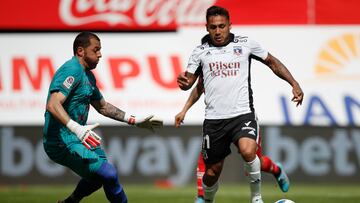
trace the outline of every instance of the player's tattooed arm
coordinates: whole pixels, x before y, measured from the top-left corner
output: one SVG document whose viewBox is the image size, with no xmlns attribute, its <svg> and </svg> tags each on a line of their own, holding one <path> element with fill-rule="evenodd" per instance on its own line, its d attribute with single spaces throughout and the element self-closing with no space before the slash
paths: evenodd
<svg viewBox="0 0 360 203">
<path fill-rule="evenodd" d="M 293 96 L 292 101 L 296 102 L 296 106 L 303 104 L 302 103 L 304 94 L 298 82 L 297 82 L 289 71 L 283 63 L 275 57 L 273 56 L 269 53 L 267 58 L 263 61 L 262 62 L 268 66 L 276 75 L 286 81 L 292 86 L 293 90 L 292 89 Z"/>
<path fill-rule="evenodd" d="M 91 103 L 94 108 L 101 114 L 105 116 L 113 119 L 119 121 L 124 122 L 130 125 L 134 125 L 140 128 L 143 128 L 148 129 L 154 132 L 155 128 L 159 128 L 163 127 L 163 123 L 162 119 L 154 118 L 154 114 L 146 117 L 137 117 L 133 115 L 129 114 L 128 114 L 111 104 L 107 102 L 103 99 L 102 99 L 98 101 L 92 101 Z"/>
<path fill-rule="evenodd" d="M 102 99 L 98 101 L 92 101 L 91 103 L 94 108 L 101 114 L 107 117 L 111 118 L 115 120 L 124 122 L 125 112 L 111 104 L 107 102 L 103 99 Z"/>
<path fill-rule="evenodd" d="M 296 85 L 297 82 L 296 81 L 283 63 L 275 57 L 273 56 L 269 53 L 267 58 L 264 61 L 265 64 L 279 77 L 283 79 L 289 83 L 292 86 Z"/>
</svg>

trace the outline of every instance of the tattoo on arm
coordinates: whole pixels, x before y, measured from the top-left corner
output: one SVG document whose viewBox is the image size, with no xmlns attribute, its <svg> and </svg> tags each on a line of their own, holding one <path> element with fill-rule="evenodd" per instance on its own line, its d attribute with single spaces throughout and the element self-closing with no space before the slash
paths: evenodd
<svg viewBox="0 0 360 203">
<path fill-rule="evenodd" d="M 100 111 L 101 114 L 107 117 L 111 118 L 115 120 L 124 122 L 124 120 L 125 112 L 116 107 L 111 104 L 107 102 L 106 103 L 102 109 Z"/>
<path fill-rule="evenodd" d="M 297 83 L 295 79 L 294 79 L 292 75 L 286 67 L 281 61 L 274 57 L 270 55 L 270 59 L 269 60 L 265 60 L 265 62 L 264 62 L 277 76 L 286 81 L 291 85 L 293 86 L 296 82 Z"/>
</svg>

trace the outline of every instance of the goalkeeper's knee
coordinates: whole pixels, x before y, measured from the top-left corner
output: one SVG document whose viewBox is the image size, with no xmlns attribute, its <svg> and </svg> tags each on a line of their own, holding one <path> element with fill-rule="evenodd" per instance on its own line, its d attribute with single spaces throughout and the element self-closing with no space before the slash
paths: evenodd
<svg viewBox="0 0 360 203">
<path fill-rule="evenodd" d="M 96 173 L 98 176 L 98 177 L 102 183 L 103 184 L 113 184 L 113 183 L 118 181 L 118 177 L 117 172 L 114 166 L 111 164 L 107 162 L 104 162 L 101 166 Z"/>
<path fill-rule="evenodd" d="M 117 172 L 114 166 L 108 162 L 104 162 L 100 168 L 97 172 L 98 177 L 102 183 L 107 197 L 110 201 L 111 202 L 127 203 L 127 198 L 123 189 L 119 182 Z"/>
</svg>

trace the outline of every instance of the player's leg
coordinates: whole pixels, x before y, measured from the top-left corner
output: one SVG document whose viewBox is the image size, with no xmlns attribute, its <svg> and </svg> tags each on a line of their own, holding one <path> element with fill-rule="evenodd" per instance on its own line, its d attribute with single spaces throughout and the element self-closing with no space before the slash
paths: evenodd
<svg viewBox="0 0 360 203">
<path fill-rule="evenodd" d="M 88 181 L 89 185 L 83 180 L 80 181 L 72 195 L 68 198 L 70 203 L 70 198 L 74 202 L 78 202 L 84 197 L 89 195 L 98 189 L 99 189 L 99 185 L 103 185 L 106 195 L 110 202 L 119 202 L 124 203 L 128 201 L 121 186 L 118 181 L 118 178 L 116 170 L 111 164 L 107 162 L 106 156 L 104 151 L 99 147 L 93 150 L 89 150 L 83 145 L 80 143 L 78 144 L 74 144 L 63 149 L 57 155 L 53 160 L 62 165 L 66 166 L 79 175 L 79 176 Z"/>
<path fill-rule="evenodd" d="M 203 183 L 204 197 L 205 203 L 211 203 L 214 201 L 215 195 L 217 191 L 219 186 L 218 181 L 220 175 L 223 167 L 224 161 L 225 160 L 221 160 L 220 162 L 213 164 L 206 164 L 206 166 L 205 173 L 203 177 Z"/>
<path fill-rule="evenodd" d="M 44 145 L 45 150 L 49 157 L 50 158 L 57 163 L 67 167 L 76 173 L 82 178 L 78 183 L 75 189 L 71 194 L 71 195 L 64 200 L 59 202 L 71 203 L 75 203 L 81 201 L 85 197 L 91 194 L 100 188 L 103 185 L 99 182 L 91 179 L 92 172 L 89 168 L 99 168 L 98 160 L 102 160 L 96 152 L 86 149 L 85 146 L 80 143 L 78 144 L 74 144 L 70 147 L 66 147 L 65 144 L 61 145 Z"/>
<path fill-rule="evenodd" d="M 203 181 L 204 199 L 206 203 L 211 203 L 214 201 L 215 195 L 219 187 L 218 180 L 222 170 L 225 157 L 231 153 L 230 147 L 231 141 L 227 136 L 227 131 L 226 126 L 228 126 L 229 121 L 228 119 L 220 120 L 213 120 L 205 119 L 203 127 L 203 133 L 202 152 L 203 158 L 205 165 L 205 172 L 203 177 Z"/>
<path fill-rule="evenodd" d="M 288 177 L 285 172 L 281 164 L 273 162 L 268 156 L 263 156 L 262 152 L 261 139 L 261 133 L 258 133 L 257 150 L 256 155 L 260 158 L 261 166 L 261 171 L 262 171 L 273 174 L 282 192 L 286 192 L 288 191 L 290 186 L 290 182 Z"/>
<path fill-rule="evenodd" d="M 98 178 L 102 184 L 107 198 L 111 203 L 127 203 L 127 197 L 124 191 L 124 190 L 119 182 L 118 178 L 117 171 L 113 165 L 106 161 L 102 163 L 101 167 L 97 171 L 96 173 Z"/>
<path fill-rule="evenodd" d="M 60 203 L 77 203 L 81 201 L 84 197 L 88 196 L 99 189 L 100 187 L 101 189 L 102 184 L 98 182 L 84 179 L 83 177 L 79 182 L 77 186 L 73 192 L 69 197 L 62 201 L 57 202 Z"/>
<path fill-rule="evenodd" d="M 280 188 L 283 192 L 287 192 L 289 189 L 290 185 L 290 181 L 281 163 L 278 162 L 274 165 L 278 165 L 276 166 L 278 167 L 280 172 L 278 174 L 274 175 Z"/>
<path fill-rule="evenodd" d="M 91 180 L 87 180 L 84 178 L 81 179 L 73 193 L 65 200 L 60 202 L 67 203 L 75 203 L 79 202 L 85 197 L 91 194 L 97 190 L 102 186 L 105 192 L 107 199 L 112 203 L 127 203 L 127 198 L 123 189 L 118 180 L 117 172 L 113 165 L 106 161 L 104 161 L 94 175 L 96 175 Z"/>
<path fill-rule="evenodd" d="M 262 156 L 261 158 L 260 156 L 261 164 L 261 171 L 263 171 L 267 173 L 273 174 L 274 176 L 278 176 L 280 173 L 280 168 L 267 156 Z"/>
<path fill-rule="evenodd" d="M 290 181 L 281 163 L 275 163 L 267 156 L 262 156 L 261 159 L 261 170 L 265 172 L 273 174 L 282 192 L 287 192 L 289 189 L 290 185 Z"/>
<path fill-rule="evenodd" d="M 116 169 L 112 164 L 107 161 L 106 156 L 104 151 L 99 147 L 95 151 L 99 158 L 98 163 L 101 165 L 98 168 L 98 164 L 95 166 L 90 166 L 90 171 L 95 171 L 94 174 L 95 174 L 94 179 L 100 182 L 103 186 L 104 191 L 108 200 L 112 203 L 127 203 L 127 198 L 125 193 L 119 181 L 118 174 Z"/>
<path fill-rule="evenodd" d="M 232 131 L 233 135 L 232 139 L 242 157 L 245 162 L 244 165 L 245 173 L 247 173 L 250 186 L 251 196 L 251 202 L 255 203 L 262 203 L 261 190 L 261 165 L 259 157 L 256 155 L 257 147 L 259 140 L 258 128 L 259 128 L 254 112 L 248 114 L 242 115 L 234 119 L 232 123 L 233 129 Z"/>
<path fill-rule="evenodd" d="M 256 153 L 259 158 L 260 158 L 261 164 L 261 171 L 273 174 L 274 176 L 280 174 L 280 170 L 278 166 L 267 156 L 264 156 L 262 153 L 262 147 L 261 142 L 262 138 L 261 133 L 258 133 L 257 149 Z"/>
<path fill-rule="evenodd" d="M 238 148 L 241 155 L 245 162 L 244 165 L 245 172 L 248 174 L 249 183 L 250 185 L 251 197 L 251 201 L 254 203 L 262 203 L 261 190 L 261 165 L 259 157 L 256 154 L 256 147 L 257 145 L 254 139 L 243 137 L 238 140 Z"/>
<path fill-rule="evenodd" d="M 196 177 L 197 175 L 197 197 L 195 201 L 195 203 L 204 203 L 204 193 L 202 179 L 204 175 L 205 171 L 205 164 L 203 158 L 202 153 L 200 153 L 197 164 Z"/>
</svg>

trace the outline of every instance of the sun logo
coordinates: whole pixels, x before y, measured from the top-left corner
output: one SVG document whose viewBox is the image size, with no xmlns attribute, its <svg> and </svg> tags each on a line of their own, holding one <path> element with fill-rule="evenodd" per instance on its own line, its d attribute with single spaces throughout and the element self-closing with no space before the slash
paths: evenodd
<svg viewBox="0 0 360 203">
<path fill-rule="evenodd" d="M 329 77 L 331 78 L 336 77 L 336 79 L 360 79 L 360 34 L 351 34 L 347 33 L 335 38 L 329 40 L 325 46 L 321 49 L 315 66 L 315 70 L 316 76 L 327 78 Z"/>
</svg>

